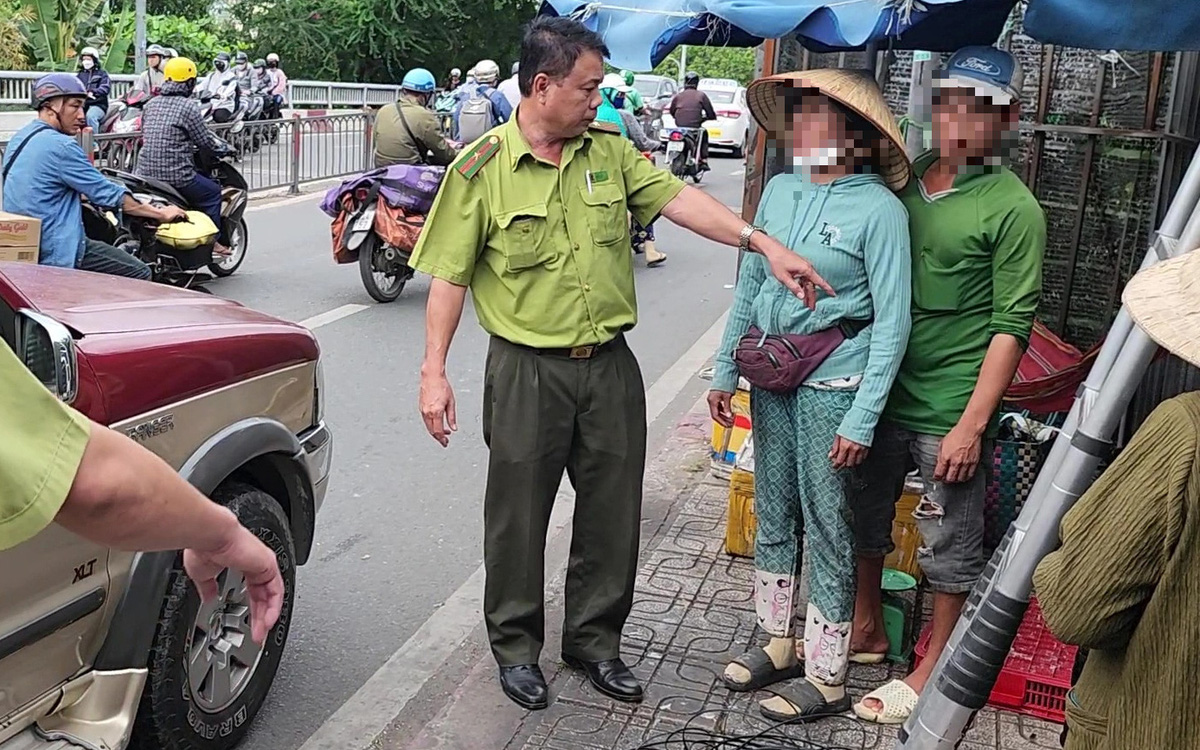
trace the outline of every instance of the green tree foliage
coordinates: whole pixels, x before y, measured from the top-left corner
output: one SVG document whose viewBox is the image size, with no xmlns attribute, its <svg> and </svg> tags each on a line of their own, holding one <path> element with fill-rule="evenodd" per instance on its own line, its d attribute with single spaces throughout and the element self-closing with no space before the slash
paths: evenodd
<svg viewBox="0 0 1200 750">
<path fill-rule="evenodd" d="M 32 9 L 17 0 L 0 0 L 0 69 L 11 70 L 25 70 L 31 67 L 24 30 L 33 17 Z"/>
<path fill-rule="evenodd" d="M 282 58 L 284 67 L 293 78 L 394 83 L 412 66 L 428 67 L 441 79 L 450 67 L 469 68 L 476 60 L 490 56 L 505 68 L 515 58 L 522 26 L 536 11 L 536 0 L 495 0 L 486 3 L 463 0 L 279 0 L 270 4 L 255 0 L 235 0 L 230 13 L 247 29 L 246 50 L 254 57 L 276 51 Z"/>
<path fill-rule="evenodd" d="M 753 48 L 715 47 L 687 46 L 687 70 L 694 71 L 704 78 L 723 78 L 736 80 L 743 85 L 747 85 L 755 76 L 755 53 Z M 680 52 L 674 52 L 655 69 L 655 74 L 677 77 Z"/>
<path fill-rule="evenodd" d="M 32 17 L 24 26 L 24 34 L 36 60 L 37 68 L 43 70 L 61 70 L 72 69 L 75 65 L 77 39 L 85 39 L 87 30 L 98 22 L 104 0 L 30 0 L 26 4 Z"/>
<path fill-rule="evenodd" d="M 211 0 L 147 0 L 147 14 L 155 16 L 173 16 L 188 19 L 205 19 L 209 16 L 213 4 Z"/>
</svg>

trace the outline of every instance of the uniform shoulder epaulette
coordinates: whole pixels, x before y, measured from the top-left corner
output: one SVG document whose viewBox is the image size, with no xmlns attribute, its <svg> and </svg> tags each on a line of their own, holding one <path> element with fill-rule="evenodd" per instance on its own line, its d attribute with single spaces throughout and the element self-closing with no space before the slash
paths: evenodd
<svg viewBox="0 0 1200 750">
<path fill-rule="evenodd" d="M 482 139 L 471 148 L 463 153 L 452 168 L 469 180 L 476 176 L 485 164 L 489 161 L 500 151 L 501 141 L 498 135 L 493 134 Z"/>
<path fill-rule="evenodd" d="M 590 129 L 605 132 L 618 134 L 622 133 L 620 127 L 613 123 L 606 121 L 595 120 L 590 124 Z"/>
</svg>

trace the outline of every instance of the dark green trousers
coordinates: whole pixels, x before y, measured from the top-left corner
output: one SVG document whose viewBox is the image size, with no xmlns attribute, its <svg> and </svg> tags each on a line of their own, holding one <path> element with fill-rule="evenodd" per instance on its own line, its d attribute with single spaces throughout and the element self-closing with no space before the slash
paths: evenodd
<svg viewBox="0 0 1200 750">
<path fill-rule="evenodd" d="M 562 652 L 588 661 L 618 657 L 621 633 L 632 604 L 639 545 L 640 517 L 646 444 L 646 414 L 644 385 L 638 363 L 622 337 L 584 359 L 572 359 L 561 353 L 540 352 L 492 338 L 485 370 L 483 433 L 490 452 L 485 502 L 485 618 L 493 652 L 500 666 L 537 663 L 544 641 L 544 555 L 549 518 L 565 470 L 576 492 L 573 532 L 566 582 Z"/>
</svg>

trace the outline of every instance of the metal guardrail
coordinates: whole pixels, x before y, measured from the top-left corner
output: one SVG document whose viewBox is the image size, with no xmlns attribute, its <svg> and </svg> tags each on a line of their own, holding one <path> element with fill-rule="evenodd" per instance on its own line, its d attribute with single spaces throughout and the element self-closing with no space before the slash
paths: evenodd
<svg viewBox="0 0 1200 750">
<path fill-rule="evenodd" d="M 297 114 L 287 119 L 246 123 L 235 133 L 229 125 L 213 125 L 212 129 L 237 149 L 239 154 L 236 166 L 245 178 L 252 192 L 287 187 L 291 193 L 297 193 L 303 183 L 358 174 L 371 168 L 373 164 L 372 114 L 368 112 L 351 113 L 303 117 Z M 141 133 L 120 134 L 108 133 L 94 135 L 87 129 L 79 137 L 85 153 L 92 153 L 96 166 L 135 172 L 142 147 Z M 0 142 L 0 157 L 8 143 Z"/>
<path fill-rule="evenodd" d="M 393 85 L 296 80 L 289 80 L 287 100 L 292 107 L 325 109 L 356 108 L 385 105 L 397 100 L 400 87 Z M 0 105 L 24 105 L 29 102 L 33 82 L 46 73 L 35 71 L 0 71 Z M 120 98 L 126 94 L 136 79 L 135 75 L 121 74 L 111 74 L 112 86 L 109 99 Z"/>
</svg>

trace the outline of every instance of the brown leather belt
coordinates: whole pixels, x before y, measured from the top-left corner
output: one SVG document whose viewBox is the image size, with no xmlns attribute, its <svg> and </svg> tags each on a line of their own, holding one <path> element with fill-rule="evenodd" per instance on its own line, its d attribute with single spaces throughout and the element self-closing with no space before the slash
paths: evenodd
<svg viewBox="0 0 1200 750">
<path fill-rule="evenodd" d="M 522 349 L 530 351 L 543 356 L 559 357 L 576 360 L 588 360 L 619 343 L 624 343 L 624 334 L 602 344 L 593 344 L 564 348 L 538 348 L 506 341 L 505 342 Z"/>
</svg>

